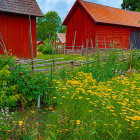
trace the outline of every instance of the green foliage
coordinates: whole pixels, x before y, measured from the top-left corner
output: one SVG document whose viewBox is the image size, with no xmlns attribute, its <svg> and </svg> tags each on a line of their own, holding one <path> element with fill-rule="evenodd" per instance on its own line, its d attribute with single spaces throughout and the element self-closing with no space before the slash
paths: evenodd
<svg viewBox="0 0 140 140">
<path fill-rule="evenodd" d="M 136 51 L 133 51 L 132 57 L 133 55 L 132 62 L 132 68 L 136 70 L 140 71 L 140 56 L 137 52 L 136 54 Z"/>
<path fill-rule="evenodd" d="M 59 31 L 63 31 L 63 32 L 65 31 L 65 27 L 62 27 L 61 25 L 62 21 L 61 23 L 61 19 L 58 14 L 58 13 L 54 11 L 51 11 L 47 13 L 43 16 L 45 17 L 38 17 L 37 20 L 37 39 L 44 40 L 49 39 L 53 41 L 56 37 L 56 36 Z"/>
<path fill-rule="evenodd" d="M 26 139 L 31 140 L 33 137 L 33 135 L 38 134 L 38 124 L 39 126 L 38 120 L 36 116 L 35 111 L 25 112 L 22 114 L 15 112 L 10 112 L 10 110 L 6 107 L 7 108 L 2 108 L 0 111 L 0 139 L 1 139 L 5 140 L 9 138 L 15 140 L 21 139 Z M 26 116 L 25 114 L 26 112 Z"/>
<path fill-rule="evenodd" d="M 49 45 L 45 47 L 44 46 L 42 53 L 45 54 L 52 54 L 52 47 L 53 46 Z"/>
<path fill-rule="evenodd" d="M 1 63 L 0 64 L 0 107 L 2 107 L 6 106 L 14 109 L 22 107 L 23 108 L 30 106 L 35 106 L 37 103 L 38 95 L 41 95 L 41 98 L 43 98 L 43 100 L 41 100 L 42 105 L 46 104 L 48 96 L 54 93 L 44 94 L 47 93 L 49 91 L 50 93 L 50 88 L 49 90 L 50 84 L 50 80 L 47 75 L 38 73 L 33 74 L 31 71 L 28 71 L 20 65 L 21 64 L 16 63 L 15 59 L 11 57 L 4 58 L 2 55 L 0 58 Z"/>
<path fill-rule="evenodd" d="M 59 104 L 54 108 L 50 106 L 51 113 L 47 114 L 45 121 L 47 125 L 42 126 L 39 132 L 44 139 L 71 139 L 69 140 L 76 139 L 90 139 L 88 140 L 97 139 L 117 139 L 115 140 L 127 138 L 128 140 L 135 139 L 139 138 L 139 113 L 138 109 L 139 99 L 139 94 L 140 74 L 135 74 L 131 77 L 126 77 L 122 75 L 117 76 L 113 77 L 105 82 L 98 82 L 93 78 L 91 73 L 84 73 L 83 71 L 76 73 L 67 72 L 67 74 L 63 70 L 60 76 L 58 73 L 58 77 L 52 77 L 56 83 L 57 94 L 53 98 Z M 62 73 L 64 75 L 62 78 Z"/>
<path fill-rule="evenodd" d="M 38 52 L 43 52 L 44 45 L 39 45 L 37 48 Z"/>
<path fill-rule="evenodd" d="M 48 41 L 44 41 L 43 45 L 38 46 L 37 50 L 40 52 L 42 52 L 43 54 L 52 54 L 52 51 L 53 51 L 55 54 L 56 50 L 54 48 L 52 48 L 52 44 L 48 43 Z M 53 49 L 53 50 L 52 50 Z"/>
<path fill-rule="evenodd" d="M 122 9 L 131 10 L 131 11 L 135 11 L 139 12 L 140 10 L 140 1 L 138 0 L 123 0 L 123 2 L 121 6 L 122 6 Z"/>
</svg>

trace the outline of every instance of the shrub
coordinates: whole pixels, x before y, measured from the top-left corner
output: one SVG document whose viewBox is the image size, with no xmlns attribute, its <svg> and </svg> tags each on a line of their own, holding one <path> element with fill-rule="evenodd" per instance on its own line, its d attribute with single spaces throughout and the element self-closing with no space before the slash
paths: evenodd
<svg viewBox="0 0 140 140">
<path fill-rule="evenodd" d="M 42 45 L 41 45 L 37 47 L 38 52 L 43 52 L 43 50 L 44 46 Z"/>
<path fill-rule="evenodd" d="M 51 95 L 52 97 L 54 92 L 55 93 L 54 89 L 52 88 L 52 84 L 50 84 L 51 80 L 47 75 L 39 73 L 34 73 L 34 74 L 30 71 L 26 71 L 26 69 L 16 62 L 14 58 L 10 56 L 11 57 L 4 58 L 2 55 L 0 58 L 0 102 L 0 108 L 6 106 L 10 108 L 15 109 L 21 107 L 23 108 L 31 106 L 35 106 L 37 103 L 38 95 L 41 95 L 41 104 L 44 105 L 49 103 L 52 104 L 54 103 L 47 100 L 51 99 Z M 7 61 L 10 60 L 9 62 Z"/>
<path fill-rule="evenodd" d="M 39 48 L 37 49 L 38 51 L 43 53 L 44 54 L 52 54 L 52 45 L 46 41 L 44 41 L 44 44 L 37 47 Z M 56 51 L 53 47 L 53 51 L 55 54 Z"/>
</svg>

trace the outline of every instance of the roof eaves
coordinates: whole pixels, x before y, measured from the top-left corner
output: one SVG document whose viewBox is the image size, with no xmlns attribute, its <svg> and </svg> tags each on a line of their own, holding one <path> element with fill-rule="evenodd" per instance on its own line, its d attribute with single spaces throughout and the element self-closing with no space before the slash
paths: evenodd
<svg viewBox="0 0 140 140">
<path fill-rule="evenodd" d="M 130 27 L 130 25 L 122 24 L 113 23 L 107 22 L 98 21 L 95 23 L 100 24 L 105 24 L 112 25 L 123 26 L 127 27 L 140 28 L 140 26 L 135 26 L 131 25 Z"/>
<path fill-rule="evenodd" d="M 95 22 L 96 24 L 97 22 L 97 21 L 95 17 L 94 18 L 93 14 L 91 14 L 89 10 L 85 7 L 81 1 L 83 0 L 77 0 L 81 5 L 88 13 Z"/>
<path fill-rule="evenodd" d="M 41 9 L 40 8 L 36 0 L 35 1 L 36 5 L 37 5 L 41 12 L 40 16 L 37 17 L 44 17 L 44 16 Z"/>
</svg>

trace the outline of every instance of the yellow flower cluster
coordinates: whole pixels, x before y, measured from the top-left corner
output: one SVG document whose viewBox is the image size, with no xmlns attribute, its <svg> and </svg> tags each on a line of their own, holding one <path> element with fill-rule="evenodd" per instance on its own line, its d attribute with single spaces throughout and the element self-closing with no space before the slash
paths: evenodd
<svg viewBox="0 0 140 140">
<path fill-rule="evenodd" d="M 101 82 L 97 83 L 97 81 L 93 78 L 91 73 L 78 72 L 76 77 L 70 80 L 67 80 L 66 84 L 64 84 L 62 81 L 62 85 L 65 85 L 64 89 L 62 95 L 62 89 L 58 89 L 57 91 L 60 92 L 61 98 L 62 96 L 62 101 L 60 101 L 65 103 L 66 98 L 71 104 L 72 105 L 68 105 L 72 107 L 75 101 L 79 107 L 80 108 L 82 108 L 82 106 L 87 106 L 86 110 L 84 110 L 84 114 L 86 111 L 91 114 L 96 112 L 100 115 L 107 116 L 111 116 L 108 118 L 115 119 L 119 122 L 119 120 L 125 120 L 121 122 L 121 125 L 127 124 L 126 126 L 130 128 L 128 130 L 138 129 L 139 127 L 140 115 L 139 107 L 140 103 L 139 95 L 140 91 L 140 74 L 135 75 L 131 78 L 122 76 L 115 77 L 110 80 L 106 82 Z M 80 124 L 81 122 L 80 120 L 76 120 L 76 124 Z M 103 117 L 104 120 L 108 120 L 106 119 Z M 67 103 L 63 105 L 67 105 L 68 103 Z M 60 83 L 60 80 L 59 82 L 56 83 Z M 111 122 L 106 122 L 109 123 Z"/>
</svg>

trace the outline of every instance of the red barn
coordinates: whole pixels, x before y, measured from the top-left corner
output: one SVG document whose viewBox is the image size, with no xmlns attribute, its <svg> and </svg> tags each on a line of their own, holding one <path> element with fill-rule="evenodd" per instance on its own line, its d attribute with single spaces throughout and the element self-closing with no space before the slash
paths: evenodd
<svg viewBox="0 0 140 140">
<path fill-rule="evenodd" d="M 30 27 L 29 16 L 30 14 L 31 20 L 31 28 L 32 40 L 34 55 L 35 58 L 36 56 L 36 17 L 39 16 L 43 16 L 43 15 L 36 1 L 34 0 L 0 0 L 0 32 L 2 36 L 4 42 L 7 49 L 7 51 L 11 53 L 19 58 L 31 58 L 30 43 L 29 31 Z M 0 47 L 0 54 L 2 54 L 4 53 L 1 44 Z M 1 42 L 2 42 L 1 38 L 0 41 Z"/>
<path fill-rule="evenodd" d="M 76 1 L 69 13 L 65 19 L 62 24 L 63 25 L 67 26 L 66 41 L 66 48 L 70 50 L 72 45 L 73 45 L 74 40 L 74 36 L 76 36 L 75 42 L 75 46 L 80 46 L 84 45 L 85 49 L 87 45 L 89 48 L 93 46 L 94 48 L 97 47 L 102 48 L 106 47 L 108 48 L 113 43 L 119 45 L 117 46 L 122 46 L 123 49 L 129 49 L 131 41 L 134 45 L 134 46 L 140 49 L 140 13 L 138 12 L 128 11 L 120 9 L 110 7 L 93 3 L 80 0 L 76 0 Z"/>
</svg>

